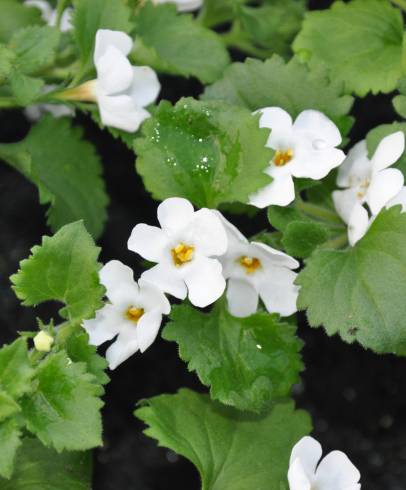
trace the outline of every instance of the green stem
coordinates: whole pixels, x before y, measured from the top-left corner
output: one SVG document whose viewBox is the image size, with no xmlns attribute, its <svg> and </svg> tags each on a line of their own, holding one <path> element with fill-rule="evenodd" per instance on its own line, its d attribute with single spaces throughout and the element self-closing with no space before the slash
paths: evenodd
<svg viewBox="0 0 406 490">
<path fill-rule="evenodd" d="M 0 108 L 17 108 L 22 106 L 20 105 L 14 97 L 0 97 Z"/>
<path fill-rule="evenodd" d="M 321 248 L 328 249 L 340 249 L 347 245 L 348 243 L 347 232 L 345 232 L 327 241 L 321 245 Z"/>
<path fill-rule="evenodd" d="M 406 12 L 406 0 L 391 0 L 392 3 L 397 6 L 401 9 Z"/>
<path fill-rule="evenodd" d="M 325 207 L 313 204 L 302 200 L 298 200 L 296 205 L 299 210 L 303 212 L 309 216 L 319 220 L 342 225 L 342 222 L 338 215 L 334 212 Z"/>
</svg>

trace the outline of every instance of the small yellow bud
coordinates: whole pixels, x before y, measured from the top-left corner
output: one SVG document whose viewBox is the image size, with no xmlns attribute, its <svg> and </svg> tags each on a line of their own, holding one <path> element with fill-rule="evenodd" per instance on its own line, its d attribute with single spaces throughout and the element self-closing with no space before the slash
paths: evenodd
<svg viewBox="0 0 406 490">
<path fill-rule="evenodd" d="M 44 331 L 40 331 L 33 339 L 36 350 L 40 352 L 49 352 L 54 342 L 54 338 L 46 332 Z"/>
</svg>

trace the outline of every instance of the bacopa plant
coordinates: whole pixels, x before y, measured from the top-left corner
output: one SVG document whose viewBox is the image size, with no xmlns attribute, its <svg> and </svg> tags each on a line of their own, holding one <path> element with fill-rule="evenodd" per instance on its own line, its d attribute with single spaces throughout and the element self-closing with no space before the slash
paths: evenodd
<svg viewBox="0 0 406 490">
<path fill-rule="evenodd" d="M 157 337 L 177 344 L 180 357 L 201 382 L 199 393 L 179 386 L 179 392 L 134 401 L 135 416 L 146 424 L 145 435 L 195 464 L 204 490 L 355 490 L 361 488 L 362 475 L 343 451 L 335 450 L 322 457 L 321 444 L 312 437 L 310 415 L 295 405 L 291 389 L 300 382 L 302 341 L 296 333 L 297 311 L 304 310 L 309 325 L 380 354 L 406 355 L 406 202 L 405 171 L 406 93 L 403 0 L 358 0 L 327 2 L 323 10 L 308 10 L 304 0 L 26 0 L 0 1 L 0 110 L 21 109 L 33 126 L 21 141 L 0 144 L 0 159 L 37 186 L 40 204 L 45 205 L 50 235 L 41 237 L 11 279 L 11 287 L 25 308 L 52 301 L 62 304 L 52 320 L 38 318 L 38 324 L 16 333 L 17 340 L 0 348 L 0 488 L 4 490 L 86 490 L 91 486 L 91 449 L 103 446 L 102 417 L 104 387 L 111 377 L 120 376 L 119 365 L 154 348 Z M 91 120 L 102 129 L 99 138 L 114 138 L 134 153 L 135 167 L 157 213 L 154 221 L 135 223 L 127 241 L 118 244 L 144 268 L 140 276 L 115 257 L 100 264 L 97 240 L 101 237 L 108 214 L 108 201 L 100 159 L 93 144 L 85 139 L 79 122 Z M 350 141 L 353 101 L 368 94 L 395 93 L 392 100 L 398 120 L 375 127 L 360 141 Z M 201 83 L 200 95 L 169 102 L 161 96 L 167 82 L 192 77 Z M 267 216 L 269 224 L 248 238 L 240 229 L 258 215 Z M 157 378 L 166 365 L 155 366 Z"/>
</svg>

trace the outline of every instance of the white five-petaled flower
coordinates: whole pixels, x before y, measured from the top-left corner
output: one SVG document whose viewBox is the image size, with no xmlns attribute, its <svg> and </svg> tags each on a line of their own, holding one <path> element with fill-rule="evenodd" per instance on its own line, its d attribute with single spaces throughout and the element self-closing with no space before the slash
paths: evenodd
<svg viewBox="0 0 406 490">
<path fill-rule="evenodd" d="M 43 0 L 25 0 L 23 4 L 29 7 L 34 7 L 38 8 L 41 12 L 43 20 L 50 26 L 55 26 L 57 19 L 57 12 L 47 1 Z M 60 25 L 59 27 L 62 33 L 72 29 L 71 19 L 73 8 L 66 8 L 61 16 Z"/>
<path fill-rule="evenodd" d="M 160 204 L 157 211 L 160 228 L 143 224 L 136 225 L 128 241 L 128 248 L 139 254 L 147 260 L 158 264 L 142 274 L 142 278 L 148 280 L 164 291 L 180 299 L 185 299 L 187 295 L 193 305 L 200 307 L 204 307 L 213 303 L 223 294 L 225 287 L 225 280 L 222 274 L 222 265 L 216 257 L 225 253 L 227 248 L 227 236 L 219 217 L 211 210 L 204 208 L 195 212 L 193 206 L 188 200 L 181 198 L 168 198 Z"/>
<path fill-rule="evenodd" d="M 322 455 L 322 449 L 320 444 L 313 437 L 305 436 L 294 447 L 291 454 L 288 474 L 288 478 L 290 490 L 358 490 L 362 487 L 359 482 L 361 474 L 342 451 L 333 451 L 327 455 L 319 462 Z"/>
<path fill-rule="evenodd" d="M 314 110 L 306 110 L 300 113 L 293 124 L 290 114 L 278 107 L 269 107 L 258 110 L 261 114 L 260 127 L 272 129 L 266 146 L 275 150 L 275 154 L 266 173 L 272 177 L 273 181 L 250 197 L 250 204 L 262 208 L 272 205 L 286 206 L 295 199 L 294 177 L 299 178 L 308 178 L 316 180 L 322 179 L 334 168 L 341 164 L 345 157 L 344 152 L 336 148 L 341 142 L 341 135 L 335 124 L 322 113 Z"/>
<path fill-rule="evenodd" d="M 336 210 L 348 227 L 348 239 L 352 246 L 364 236 L 368 229 L 371 222 L 381 209 L 399 193 L 404 183 L 404 177 L 400 170 L 387 168 L 398 160 L 403 153 L 405 144 L 403 132 L 398 131 L 382 139 L 371 159 L 369 159 L 366 141 L 362 140 L 351 149 L 345 161 L 339 169 L 337 180 L 337 185 L 345 190 L 333 191 L 333 199 Z M 368 205 L 371 216 L 363 204 Z"/>
<path fill-rule="evenodd" d="M 278 313 L 283 316 L 288 316 L 297 311 L 296 303 L 299 289 L 294 283 L 297 274 L 291 270 L 299 267 L 299 263 L 293 258 L 262 243 L 248 241 L 244 235 L 218 212 L 227 231 L 228 243 L 227 253 L 220 258 L 223 265 L 223 273 L 228 282 L 227 293 L 228 308 L 231 314 L 238 317 L 245 317 L 255 313 L 257 309 L 259 296 L 270 313 Z"/>
<path fill-rule="evenodd" d="M 139 350 L 143 352 L 153 343 L 157 336 L 162 320 L 162 315 L 169 314 L 171 308 L 168 300 L 161 290 L 141 278 L 137 284 L 134 280 L 132 270 L 117 260 L 113 260 L 107 263 L 100 271 L 100 282 L 106 287 L 106 296 L 110 302 L 101 309 L 97 311 L 94 319 L 84 321 L 83 326 L 88 333 L 90 344 L 98 346 L 116 337 L 116 341 L 106 350 L 106 356 L 110 369 L 114 369 Z"/>
<path fill-rule="evenodd" d="M 187 12 L 196 10 L 200 8 L 203 4 L 203 0 L 153 0 L 153 3 L 158 4 L 168 3 L 172 3 L 176 4 L 178 12 Z"/>
<path fill-rule="evenodd" d="M 145 108 L 156 100 L 161 88 L 156 73 L 149 66 L 132 66 L 127 57 L 133 46 L 133 40 L 124 32 L 104 29 L 99 29 L 96 34 L 94 57 L 94 62 L 97 73 L 97 79 L 89 81 L 77 87 L 66 90 L 59 95 L 62 100 L 91 101 L 97 102 L 99 109 L 101 120 L 103 124 L 130 132 L 135 132 L 144 120 L 151 116 Z"/>
</svg>

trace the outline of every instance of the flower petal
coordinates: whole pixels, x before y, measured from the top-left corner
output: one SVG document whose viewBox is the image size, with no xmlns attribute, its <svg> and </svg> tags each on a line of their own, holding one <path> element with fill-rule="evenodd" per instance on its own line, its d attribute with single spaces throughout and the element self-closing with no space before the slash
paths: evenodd
<svg viewBox="0 0 406 490">
<path fill-rule="evenodd" d="M 140 255 L 147 260 L 153 262 L 160 262 L 165 251 L 169 246 L 168 238 L 162 229 L 145 224 L 138 224 L 133 229 L 128 242 L 128 249 Z"/>
<path fill-rule="evenodd" d="M 144 272 L 140 278 L 153 284 L 158 288 L 167 293 L 170 294 L 179 299 L 185 299 L 187 295 L 187 289 L 184 281 L 174 266 L 173 267 L 168 264 L 160 263 Z"/>
<path fill-rule="evenodd" d="M 132 83 L 127 92 L 135 102 L 138 107 L 145 107 L 155 102 L 161 89 L 161 86 L 157 76 L 154 70 L 147 66 L 132 66 L 133 76 Z"/>
<path fill-rule="evenodd" d="M 371 160 L 372 165 L 375 172 L 382 170 L 390 166 L 396 162 L 400 157 L 403 153 L 405 148 L 405 141 L 404 134 L 402 131 L 398 131 L 383 138 L 379 144 Z"/>
<path fill-rule="evenodd" d="M 308 178 L 316 180 L 324 178 L 333 169 L 340 165 L 345 160 L 345 155 L 342 150 L 334 148 L 328 148 L 320 150 L 303 151 L 301 155 L 295 159 L 294 164 L 292 161 L 291 172 L 294 177 L 301 178 Z"/>
<path fill-rule="evenodd" d="M 387 203 L 385 207 L 388 209 L 393 206 L 397 205 L 401 205 L 402 207 L 402 212 L 406 212 L 406 187 L 402 187 L 401 191 L 392 199 Z"/>
<path fill-rule="evenodd" d="M 341 191 L 335 191 L 332 193 L 332 197 L 336 211 L 343 221 L 348 224 L 351 214 L 355 206 L 361 202 L 357 195 L 357 188 L 351 188 Z"/>
<path fill-rule="evenodd" d="M 106 288 L 106 295 L 112 303 L 120 303 L 122 298 L 121 291 L 126 289 L 131 292 L 134 297 L 138 297 L 139 291 L 138 284 L 134 281 L 132 269 L 117 260 L 112 260 L 105 264 L 100 271 L 99 274 L 101 284 Z"/>
<path fill-rule="evenodd" d="M 351 213 L 348 224 L 348 239 L 351 246 L 354 246 L 366 233 L 370 225 L 370 219 L 367 211 L 361 204 L 357 203 Z"/>
<path fill-rule="evenodd" d="M 139 347 L 137 337 L 137 326 L 125 326 L 121 331 L 114 343 L 107 349 L 106 354 L 106 358 L 108 362 L 110 370 L 113 370 L 135 353 L 139 350 Z"/>
<path fill-rule="evenodd" d="M 98 60 L 96 64 L 98 89 L 103 91 L 104 95 L 113 95 L 126 90 L 130 87 L 133 80 L 133 69 L 128 59 L 122 54 L 120 50 L 113 46 L 108 46 L 105 52 Z"/>
<path fill-rule="evenodd" d="M 92 345 L 98 346 L 111 339 L 117 335 L 124 324 L 125 323 L 123 318 L 119 311 L 112 305 L 107 304 L 101 309 L 97 311 L 94 319 L 86 320 L 83 321 L 83 327 L 87 332 L 89 336 L 89 343 Z"/>
<path fill-rule="evenodd" d="M 159 205 L 157 210 L 158 220 L 163 230 L 171 236 L 175 235 L 179 231 L 187 227 L 194 217 L 194 209 L 192 204 L 187 199 L 174 197 L 165 200 Z"/>
<path fill-rule="evenodd" d="M 155 309 L 144 314 L 140 319 L 136 327 L 137 331 L 137 336 L 139 348 L 142 353 L 146 351 L 155 340 L 158 334 L 161 325 L 162 319 L 162 314 L 159 309 Z"/>
<path fill-rule="evenodd" d="M 302 465 L 301 461 L 297 458 L 289 466 L 288 474 L 289 490 L 311 490 L 311 482 L 307 476 Z"/>
<path fill-rule="evenodd" d="M 296 443 L 292 450 L 290 458 L 290 466 L 296 461 L 294 460 L 299 460 L 302 466 L 305 473 L 311 482 L 315 473 L 317 464 L 320 459 L 322 455 L 322 448 L 319 442 L 313 438 L 309 436 L 305 436 Z"/>
<path fill-rule="evenodd" d="M 249 203 L 259 208 L 264 208 L 271 205 L 287 206 L 289 204 L 295 199 L 295 193 L 294 182 L 290 174 L 275 178 L 272 182 L 252 195 L 251 194 Z"/>
<path fill-rule="evenodd" d="M 355 186 L 370 177 L 372 166 L 368 158 L 368 154 L 366 140 L 362 140 L 352 147 L 343 163 L 340 166 L 338 170 L 337 185 L 340 187 L 350 187 Z"/>
<path fill-rule="evenodd" d="M 223 293 L 226 286 L 226 282 L 222 274 L 222 266 L 218 260 L 201 256 L 192 261 L 189 267 L 185 268 L 183 274 L 183 278 L 187 286 L 189 299 L 193 305 L 200 307 L 205 307 L 215 302 Z"/>
<path fill-rule="evenodd" d="M 317 488 L 332 490 L 342 490 L 357 484 L 359 481 L 361 476 L 358 470 L 344 453 L 340 451 L 333 451 L 326 456 L 320 463 L 316 472 L 316 480 L 315 480 Z"/>
<path fill-rule="evenodd" d="M 132 48 L 133 44 L 131 37 L 124 32 L 106 29 L 99 29 L 96 34 L 95 43 L 94 59 L 94 63 L 96 66 L 100 58 L 100 57 L 104 55 L 109 46 L 113 46 L 119 50 L 123 54 L 121 55 L 127 56 L 130 52 Z"/>
<path fill-rule="evenodd" d="M 130 96 L 126 95 L 115 95 L 111 96 L 105 95 L 98 95 L 97 99 L 102 123 L 107 126 L 114 127 L 129 132 L 133 132 L 137 131 L 144 120 L 150 117 L 149 112 L 144 109 L 136 107 Z"/>
<path fill-rule="evenodd" d="M 158 310 L 162 314 L 169 314 L 171 309 L 170 303 L 166 297 L 161 290 L 151 283 L 143 279 L 139 279 L 140 295 L 140 303 L 147 311 Z"/>
<path fill-rule="evenodd" d="M 227 250 L 227 234 L 220 218 L 211 210 L 204 208 L 194 213 L 194 216 L 187 229 L 185 240 L 195 245 L 198 252 L 206 256 L 216 256 L 224 254 Z"/>
<path fill-rule="evenodd" d="M 261 128 L 268 128 L 272 130 L 267 143 L 267 146 L 274 149 L 286 149 L 289 147 L 292 134 L 292 118 L 286 111 L 278 107 L 269 107 L 263 108 L 254 113 L 261 113 L 259 124 Z"/>
<path fill-rule="evenodd" d="M 313 139 L 319 140 L 324 142 L 328 145 L 334 147 L 339 145 L 342 140 L 340 132 L 336 125 L 326 116 L 322 112 L 314 110 L 305 110 L 298 115 L 293 125 L 293 130 L 302 132 L 309 136 L 309 137 L 314 135 Z"/>
<path fill-rule="evenodd" d="M 365 200 L 368 204 L 373 215 L 378 214 L 381 209 L 393 198 L 400 192 L 404 183 L 404 177 L 401 171 L 397 169 L 384 169 L 375 174 L 374 175 L 369 185 Z"/>
<path fill-rule="evenodd" d="M 297 311 L 297 307 L 296 305 L 299 289 L 299 287 L 294 284 L 297 274 L 289 269 L 281 267 L 268 267 L 265 272 L 266 272 L 261 281 L 257 286 L 260 297 L 269 313 L 278 313 L 282 316 L 289 316 Z"/>
<path fill-rule="evenodd" d="M 253 286 L 247 281 L 236 279 L 229 279 L 226 294 L 227 295 L 228 309 L 231 314 L 236 317 L 246 317 L 256 313 L 258 305 L 259 297 L 257 292 Z"/>
<path fill-rule="evenodd" d="M 212 210 L 220 219 L 227 233 L 228 245 L 230 248 L 230 242 L 237 242 L 248 243 L 248 241 L 246 237 L 238 230 L 238 228 L 225 218 L 221 212 L 217 210 Z"/>
<path fill-rule="evenodd" d="M 257 257 L 263 261 L 265 265 L 269 264 L 270 265 L 282 267 L 286 267 L 290 269 L 294 269 L 298 268 L 300 264 L 297 260 L 281 251 L 273 248 L 263 243 L 257 242 L 251 242 L 251 247 L 250 254 Z"/>
</svg>

